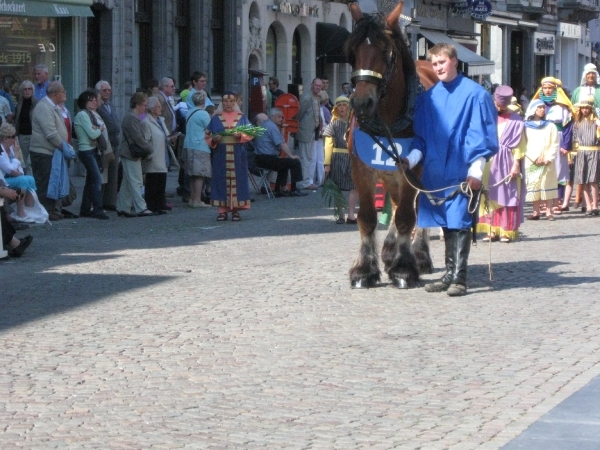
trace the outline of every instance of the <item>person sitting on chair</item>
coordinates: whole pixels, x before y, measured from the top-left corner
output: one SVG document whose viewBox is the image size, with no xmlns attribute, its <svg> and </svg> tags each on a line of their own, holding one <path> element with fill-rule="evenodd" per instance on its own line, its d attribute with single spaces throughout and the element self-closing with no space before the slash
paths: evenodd
<svg viewBox="0 0 600 450">
<path fill-rule="evenodd" d="M 256 138 L 254 142 L 255 150 L 255 161 L 257 166 L 265 169 L 277 171 L 276 187 L 274 191 L 275 197 L 294 196 L 305 196 L 309 194 L 301 192 L 295 184 L 302 181 L 302 169 L 299 157 L 291 153 L 279 129 L 283 121 L 283 114 L 281 110 L 277 108 L 272 108 L 269 112 L 269 118 L 266 114 L 261 113 L 256 116 L 257 125 L 261 126 L 266 129 L 263 135 Z M 288 175 L 288 171 L 291 177 L 291 188 L 288 192 L 285 188 L 287 183 Z M 281 152 L 285 153 L 288 157 L 280 157 Z"/>
</svg>

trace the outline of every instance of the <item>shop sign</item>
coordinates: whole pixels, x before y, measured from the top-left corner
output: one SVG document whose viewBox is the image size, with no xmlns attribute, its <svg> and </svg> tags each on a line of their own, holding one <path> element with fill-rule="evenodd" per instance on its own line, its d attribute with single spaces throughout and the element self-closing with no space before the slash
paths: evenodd
<svg viewBox="0 0 600 450">
<path fill-rule="evenodd" d="M 52 3 L 48 1 L 30 0 L 23 1 L 7 0 L 0 0 L 0 15 L 15 15 L 35 17 L 70 17 L 74 16 L 85 17 L 93 17 L 93 14 L 89 6 L 77 5 L 78 4 Z M 91 4 L 91 2 L 79 2 L 82 3 L 87 3 Z M 71 3 L 77 3 L 72 1 Z"/>
<path fill-rule="evenodd" d="M 456 2 L 451 4 L 450 7 L 452 13 L 457 14 L 462 14 L 471 13 L 472 11 L 472 4 L 471 0 L 467 0 L 467 1 Z"/>
<path fill-rule="evenodd" d="M 70 15 L 69 8 L 66 6 L 56 5 L 58 4 L 53 3 L 52 5 L 55 11 L 57 16 L 68 16 Z"/>
<path fill-rule="evenodd" d="M 477 20 L 484 20 L 492 14 L 492 6 L 490 2 L 486 0 L 478 0 L 473 3 L 471 17 Z"/>
<path fill-rule="evenodd" d="M 279 11 L 286 14 L 290 14 L 294 16 L 311 17 L 319 17 L 319 8 L 316 6 L 310 6 L 306 3 L 295 4 L 288 1 L 283 1 L 278 4 Z"/>
<path fill-rule="evenodd" d="M 2 0 L 0 3 L 0 13 L 19 13 L 23 14 L 26 13 L 26 6 L 25 2 L 18 2 L 16 3 L 13 1 L 7 3 L 6 0 Z"/>
<path fill-rule="evenodd" d="M 0 65 L 7 65 L 11 66 L 27 64 L 31 63 L 31 53 L 27 52 L 0 52 Z"/>
<path fill-rule="evenodd" d="M 539 33 L 535 32 L 534 35 L 534 53 L 537 54 L 553 55 L 555 52 L 555 40 L 556 36 L 553 34 L 543 33 Z"/>
<path fill-rule="evenodd" d="M 567 23 L 559 22 L 558 27 L 558 35 L 563 38 L 580 39 L 581 37 L 581 26 L 576 24 Z"/>
</svg>

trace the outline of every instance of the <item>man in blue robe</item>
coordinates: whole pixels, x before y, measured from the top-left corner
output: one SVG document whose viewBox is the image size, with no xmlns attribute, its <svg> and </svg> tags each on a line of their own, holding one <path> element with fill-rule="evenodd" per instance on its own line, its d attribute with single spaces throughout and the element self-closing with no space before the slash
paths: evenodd
<svg viewBox="0 0 600 450">
<path fill-rule="evenodd" d="M 442 227 L 444 233 L 446 273 L 441 280 L 425 287 L 426 292 L 437 292 L 446 291 L 449 296 L 465 296 L 467 289 L 467 265 L 471 242 L 472 217 L 469 211 L 469 197 L 460 191 L 452 195 L 458 185 L 466 181 L 473 191 L 480 190 L 484 163 L 498 152 L 497 123 L 497 112 L 491 95 L 476 83 L 459 73 L 456 49 L 453 45 L 441 43 L 428 50 L 428 56 L 440 81 L 418 97 L 415 105 L 414 126 L 415 133 L 414 146 L 406 161 L 411 169 L 422 159 L 423 167 L 423 184 L 426 190 L 445 189 L 434 194 L 435 197 L 450 197 L 440 205 L 433 204 L 426 195 L 421 194 L 418 209 L 418 227 Z"/>
</svg>

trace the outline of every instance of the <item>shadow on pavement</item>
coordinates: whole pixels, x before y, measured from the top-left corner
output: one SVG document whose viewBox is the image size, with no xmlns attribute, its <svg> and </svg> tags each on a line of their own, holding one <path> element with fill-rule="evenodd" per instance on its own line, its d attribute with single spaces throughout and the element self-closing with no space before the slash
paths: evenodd
<svg viewBox="0 0 600 450">
<path fill-rule="evenodd" d="M 167 281 L 170 277 L 164 276 L 146 276 L 86 274 L 37 273 L 32 275 L 26 283 L 14 283 L 10 286 L 4 286 L 0 300 L 0 331 L 17 326 L 54 314 L 59 314 L 78 307 L 102 300 L 115 294 L 134 290 Z M 47 294 L 40 296 L 40 291 Z"/>
<path fill-rule="evenodd" d="M 558 261 L 523 260 L 521 261 L 492 263 L 493 281 L 490 281 L 488 264 L 468 264 L 468 281 L 469 293 L 474 293 L 478 290 L 492 290 L 497 291 L 507 289 L 525 289 L 571 287 L 575 286 L 600 282 L 600 276 L 570 276 L 577 272 L 569 271 L 558 271 L 555 267 L 564 267 L 564 262 Z M 444 269 L 437 266 L 433 276 L 428 278 L 422 285 L 438 280 L 443 274 Z"/>
</svg>

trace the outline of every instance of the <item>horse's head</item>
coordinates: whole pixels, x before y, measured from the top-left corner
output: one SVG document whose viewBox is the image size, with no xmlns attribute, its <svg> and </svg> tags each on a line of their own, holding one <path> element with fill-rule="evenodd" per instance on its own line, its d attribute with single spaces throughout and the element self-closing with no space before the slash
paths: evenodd
<svg viewBox="0 0 600 450">
<path fill-rule="evenodd" d="M 404 2 L 400 2 L 392 12 L 383 20 L 379 15 L 364 15 L 357 3 L 351 3 L 349 7 L 356 26 L 346 43 L 345 49 L 348 60 L 353 68 L 351 79 L 355 89 L 351 99 L 351 104 L 359 120 L 373 117 L 386 94 L 401 95 L 401 99 L 395 97 L 395 101 L 401 101 L 404 97 L 405 83 L 402 70 L 397 70 L 397 59 L 402 57 L 399 45 L 401 40 L 398 22 Z"/>
</svg>

